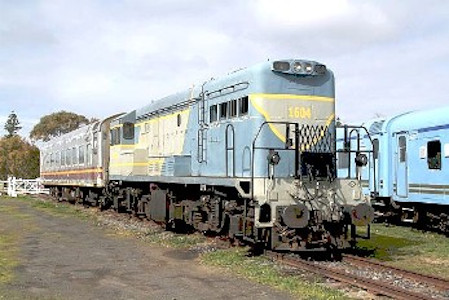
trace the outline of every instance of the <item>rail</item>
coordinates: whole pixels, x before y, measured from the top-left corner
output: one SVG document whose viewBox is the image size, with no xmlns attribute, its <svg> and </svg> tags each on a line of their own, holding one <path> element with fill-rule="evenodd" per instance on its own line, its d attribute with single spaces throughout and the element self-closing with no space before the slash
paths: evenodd
<svg viewBox="0 0 449 300">
<path fill-rule="evenodd" d="M 49 194 L 49 189 L 45 188 L 41 182 L 40 178 L 34 179 L 18 179 L 14 177 L 8 177 L 8 180 L 4 181 L 0 181 L 0 194 L 6 194 L 11 197 L 17 197 L 18 195 L 29 194 Z"/>
<path fill-rule="evenodd" d="M 342 270 L 339 270 L 316 264 L 310 261 L 303 260 L 297 257 L 293 257 L 275 252 L 267 251 L 267 256 L 283 264 L 302 269 L 329 278 L 354 286 L 364 289 L 376 295 L 383 295 L 394 299 L 407 300 L 429 300 L 433 299 L 431 296 L 418 293 L 395 286 L 385 282 L 378 281 L 349 273 Z"/>
</svg>

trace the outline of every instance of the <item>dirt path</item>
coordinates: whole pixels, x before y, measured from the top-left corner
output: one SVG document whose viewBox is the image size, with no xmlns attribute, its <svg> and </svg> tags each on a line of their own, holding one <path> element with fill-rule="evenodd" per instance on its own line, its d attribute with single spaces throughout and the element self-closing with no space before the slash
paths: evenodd
<svg viewBox="0 0 449 300">
<path fill-rule="evenodd" d="M 0 284 L 0 298 L 33 299 L 249 299 L 288 299 L 289 295 L 228 275 L 222 274 L 199 264 L 195 254 L 188 255 L 178 250 L 154 247 L 132 238 L 118 237 L 90 223 L 74 217 L 53 215 L 33 208 L 30 202 L 0 198 L 0 236 L 9 237 L 11 243 L 10 251 L 17 259 L 17 265 L 13 270 L 12 279 Z"/>
</svg>

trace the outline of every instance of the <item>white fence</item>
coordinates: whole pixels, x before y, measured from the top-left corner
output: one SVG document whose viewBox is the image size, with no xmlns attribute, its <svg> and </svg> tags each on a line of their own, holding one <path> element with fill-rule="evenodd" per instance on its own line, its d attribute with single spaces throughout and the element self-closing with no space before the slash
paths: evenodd
<svg viewBox="0 0 449 300">
<path fill-rule="evenodd" d="M 49 190 L 44 187 L 41 182 L 40 178 L 34 179 L 18 179 L 14 177 L 9 177 L 7 181 L 0 181 L 0 194 L 7 194 L 12 197 L 16 197 L 20 194 L 49 194 Z"/>
</svg>

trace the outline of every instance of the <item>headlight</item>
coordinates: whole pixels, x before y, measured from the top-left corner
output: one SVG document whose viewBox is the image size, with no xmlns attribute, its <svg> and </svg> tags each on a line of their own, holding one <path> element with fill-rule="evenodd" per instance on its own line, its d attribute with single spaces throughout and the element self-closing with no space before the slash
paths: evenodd
<svg viewBox="0 0 449 300">
<path fill-rule="evenodd" d="M 267 157 L 268 163 L 272 165 L 276 165 L 279 164 L 281 158 L 278 152 L 271 149 Z"/>
<path fill-rule="evenodd" d="M 313 68 L 311 64 L 309 63 L 304 63 L 304 68 L 307 73 L 311 73 L 313 70 Z"/>
<path fill-rule="evenodd" d="M 285 61 L 275 61 L 273 64 L 273 70 L 276 71 L 289 71 L 290 69 L 290 63 Z"/>
<path fill-rule="evenodd" d="M 294 62 L 293 66 L 292 67 L 293 71 L 296 73 L 301 73 L 303 71 L 303 67 L 301 63 L 299 62 Z"/>
</svg>

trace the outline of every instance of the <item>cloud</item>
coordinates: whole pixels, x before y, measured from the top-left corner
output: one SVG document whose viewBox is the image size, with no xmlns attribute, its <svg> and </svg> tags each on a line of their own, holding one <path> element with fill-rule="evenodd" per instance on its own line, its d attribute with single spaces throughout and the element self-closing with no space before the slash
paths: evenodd
<svg viewBox="0 0 449 300">
<path fill-rule="evenodd" d="M 202 0 L 186 1 L 173 0 L 161 1 L 132 0 L 110 1 L 103 0 L 11 1 L 0 0 L 0 117 L 7 115 L 13 109 L 25 120 L 38 120 L 42 115 L 65 109 L 91 117 L 103 117 L 121 111 L 137 108 L 151 101 L 231 71 L 269 59 L 294 57 L 313 59 L 324 63 L 336 73 L 337 113 L 344 120 L 363 119 L 379 112 L 390 114 L 404 110 L 445 104 L 444 96 L 447 92 L 449 56 L 446 45 L 449 37 L 449 2 L 430 0 L 424 5 L 419 0 L 362 2 L 351 0 L 283 0 L 275 1 L 263 0 L 210 2 Z"/>
</svg>

